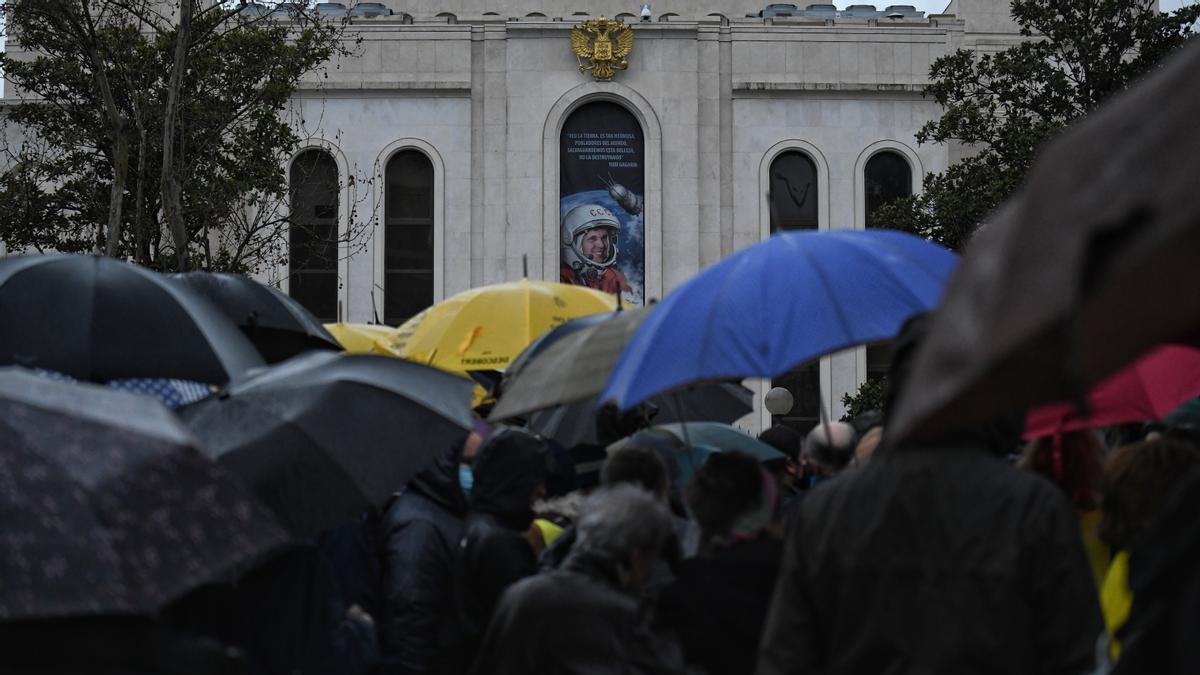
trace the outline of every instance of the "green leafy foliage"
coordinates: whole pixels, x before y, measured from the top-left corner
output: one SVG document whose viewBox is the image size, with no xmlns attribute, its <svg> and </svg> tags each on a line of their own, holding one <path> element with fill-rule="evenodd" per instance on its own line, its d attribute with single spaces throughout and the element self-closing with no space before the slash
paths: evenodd
<svg viewBox="0 0 1200 675">
<path fill-rule="evenodd" d="M 164 123 L 180 25 L 153 0 L 10 0 L 2 10 L 10 38 L 21 46 L 16 55 L 0 55 L 0 66 L 23 99 L 7 113 L 6 123 L 19 127 L 17 147 L 9 147 L 7 169 L 0 177 L 0 235 L 12 249 L 101 250 L 162 270 L 177 267 L 176 240 L 166 228 L 162 191 Z M 185 37 L 184 74 L 178 85 L 172 164 L 180 185 L 187 257 L 195 266 L 245 271 L 275 263 L 268 254 L 284 255 L 279 246 L 263 246 L 261 241 L 285 234 L 286 218 L 246 214 L 283 201 L 288 190 L 284 164 L 302 139 L 284 113 L 302 78 L 323 66 L 333 54 L 348 51 L 341 25 L 298 14 L 292 22 L 242 16 L 235 5 L 186 0 L 194 5 Z M 120 212 L 120 228 L 110 226 L 115 201 Z M 116 232 L 119 239 L 112 247 L 106 239 Z M 112 188 L 120 175 L 124 188 Z"/>
<path fill-rule="evenodd" d="M 933 62 L 927 92 L 944 108 L 941 117 L 924 125 L 917 135 L 918 143 L 962 143 L 973 152 L 941 173 L 926 175 L 921 195 L 895 201 L 879 209 L 875 220 L 885 227 L 910 231 L 957 250 L 965 244 L 990 213 L 1019 187 L 1040 146 L 1073 121 L 1087 114 L 1110 96 L 1121 91 L 1193 37 L 1191 28 L 1200 15 L 1200 4 L 1192 4 L 1170 13 L 1159 13 L 1148 0 L 1012 0 L 1011 12 L 1027 41 L 991 55 L 961 49 Z"/>
<path fill-rule="evenodd" d="M 866 412 L 882 410 L 886 386 L 886 378 L 870 378 L 861 384 L 856 392 L 843 394 L 841 401 L 845 409 L 845 413 L 840 419 L 845 422 L 850 420 Z"/>
</svg>

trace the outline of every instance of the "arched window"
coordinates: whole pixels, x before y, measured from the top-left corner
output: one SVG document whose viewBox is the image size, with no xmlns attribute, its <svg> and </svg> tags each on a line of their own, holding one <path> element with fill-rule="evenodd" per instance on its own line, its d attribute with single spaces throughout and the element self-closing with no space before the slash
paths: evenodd
<svg viewBox="0 0 1200 675">
<path fill-rule="evenodd" d="M 309 149 L 300 153 L 293 161 L 290 171 L 290 225 L 289 229 L 288 286 L 289 294 L 324 322 L 338 321 L 338 225 L 339 177 L 336 162 L 328 152 L 318 149 Z"/>
<path fill-rule="evenodd" d="M 388 162 L 385 171 L 385 186 L 384 323 L 397 326 L 433 303 L 434 267 L 434 170 L 429 158 L 422 152 L 410 149 L 395 153 Z"/>
<path fill-rule="evenodd" d="M 864 169 L 865 202 L 864 207 L 866 228 L 871 228 L 880 226 L 875 217 L 879 208 L 896 199 L 912 195 L 912 170 L 907 158 L 895 151 L 880 151 L 869 158 Z M 867 379 L 879 379 L 886 375 L 891 359 L 892 344 L 891 341 L 867 346 L 866 353 Z"/>
<path fill-rule="evenodd" d="M 772 234 L 780 231 L 818 229 L 818 178 L 816 165 L 807 154 L 793 149 L 779 154 L 771 163 L 769 179 L 769 196 L 771 203 L 770 229 Z"/>
<path fill-rule="evenodd" d="M 869 228 L 878 226 L 874 221 L 875 214 L 880 207 L 896 199 L 912 195 L 912 172 L 908 160 L 898 152 L 884 151 L 874 154 L 866 163 L 864 173 L 866 225 Z"/>
<path fill-rule="evenodd" d="M 777 155 L 771 163 L 769 178 L 771 207 L 770 229 L 772 233 L 793 230 L 818 230 L 818 175 L 816 165 L 808 155 L 798 150 L 788 150 Z M 784 387 L 791 392 L 794 402 L 792 410 L 784 415 L 773 415 L 773 424 L 785 424 L 805 434 L 820 421 L 820 401 L 819 360 L 798 367 L 772 380 L 772 387 Z"/>
</svg>

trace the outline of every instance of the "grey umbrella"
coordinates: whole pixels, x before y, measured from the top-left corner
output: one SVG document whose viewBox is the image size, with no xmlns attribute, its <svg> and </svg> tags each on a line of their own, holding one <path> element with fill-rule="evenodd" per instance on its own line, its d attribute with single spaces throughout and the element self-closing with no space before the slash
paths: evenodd
<svg viewBox="0 0 1200 675">
<path fill-rule="evenodd" d="M 1200 242 L 1200 87 L 1200 44 L 1185 48 L 1160 69 L 1068 130 L 1045 149 L 1019 192 L 1002 207 L 969 245 L 915 360 L 888 428 L 889 442 L 940 435 L 956 427 L 985 420 L 1032 404 L 1080 397 L 1089 385 L 1161 342 L 1193 341 L 1200 326 L 1200 280 L 1196 265 Z"/>
<path fill-rule="evenodd" d="M 280 523 L 232 476 L 195 448 L 196 441 L 168 410 L 151 398 L 91 385 L 55 381 L 13 368 L 0 369 L 0 580 L 0 619 L 7 621 L 94 615 L 153 613 L 191 589 L 210 582 L 236 580 L 236 575 L 289 540 Z"/>
<path fill-rule="evenodd" d="M 99 382 L 129 378 L 169 378 L 219 384 L 264 363 L 254 347 L 219 309 L 192 290 L 170 282 L 165 276 L 135 265 L 105 257 L 76 255 L 15 256 L 0 261 L 0 365 L 15 365 L 61 372 L 79 379 Z"/>
<path fill-rule="evenodd" d="M 526 415 L 531 429 L 566 446 L 598 442 L 596 427 L 597 400 L 624 348 L 651 308 L 638 308 L 608 315 L 594 315 L 580 320 L 582 328 L 569 323 L 532 345 L 516 359 L 504 376 L 499 400 L 488 417 L 495 421 Z M 752 411 L 751 392 L 737 383 L 714 382 L 694 385 L 672 394 L 650 399 L 658 409 L 654 422 L 691 421 L 731 422 Z"/>
<path fill-rule="evenodd" d="M 310 537 L 364 510 L 380 505 L 448 445 L 464 440 L 473 423 L 470 407 L 472 384 L 469 380 L 416 363 L 382 356 L 310 352 L 237 380 L 218 395 L 179 410 L 180 415 L 202 442 L 205 449 L 250 485 L 255 494 L 278 514 L 293 533 Z"/>
</svg>

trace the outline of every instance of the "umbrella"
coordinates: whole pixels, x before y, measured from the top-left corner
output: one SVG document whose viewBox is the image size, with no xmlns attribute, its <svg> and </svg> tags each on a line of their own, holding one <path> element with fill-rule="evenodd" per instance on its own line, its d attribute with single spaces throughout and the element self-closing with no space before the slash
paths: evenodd
<svg viewBox="0 0 1200 675">
<path fill-rule="evenodd" d="M 668 467 L 675 485 L 682 487 L 694 471 L 705 463 L 709 455 L 715 452 L 742 452 L 764 463 L 783 460 L 787 458 L 783 453 L 744 432 L 726 424 L 707 422 L 686 422 L 655 426 L 609 445 L 608 450 L 610 454 L 631 443 L 647 446 L 661 453 L 666 449 L 673 449 L 679 461 L 673 463 L 675 467 Z M 655 442 L 656 437 L 664 441 Z"/>
<path fill-rule="evenodd" d="M 1027 417 L 1025 436 L 1030 438 L 1079 429 L 1111 425 L 1137 421 L 1159 420 L 1186 401 L 1200 395 L 1200 351 L 1189 347 L 1171 345 L 1158 348 L 1100 382 L 1087 395 L 1087 417 L 1080 417 L 1075 404 L 1066 402 L 1046 405 L 1030 411 Z"/>
<path fill-rule="evenodd" d="M 296 535 L 309 537 L 382 503 L 445 448 L 464 439 L 474 423 L 468 406 L 472 385 L 468 380 L 405 360 L 378 356 L 309 352 L 235 382 L 219 395 L 179 410 L 179 414 L 201 440 L 206 450 L 250 485 L 257 496 L 273 509 Z"/>
<path fill-rule="evenodd" d="M 99 382 L 124 378 L 172 378 L 220 384 L 250 368 L 263 365 L 261 357 L 239 330 L 210 301 L 154 272 L 109 258 L 78 255 L 16 256 L 0 261 L 0 365 L 18 365 L 62 372 L 75 378 Z"/>
<path fill-rule="evenodd" d="M 501 398 L 488 417 L 494 421 L 513 417 L 561 404 L 569 403 L 598 396 L 623 350 L 638 327 L 648 314 L 649 308 L 595 315 L 567 323 L 546 334 L 517 357 L 501 385 Z M 578 322 L 587 322 L 582 328 Z"/>
<path fill-rule="evenodd" d="M 571 319 L 586 315 L 614 311 L 617 307 L 617 297 L 581 286 L 525 279 L 517 282 L 497 284 L 461 292 L 423 311 L 398 328 L 396 337 L 389 343 L 401 356 L 446 370 L 461 372 L 473 370 L 504 370 L 517 355 L 543 333 Z"/>
<path fill-rule="evenodd" d="M 652 420 L 660 424 L 684 421 L 703 421 L 732 423 L 753 411 L 753 392 L 738 383 L 720 382 L 707 382 L 689 386 L 667 395 L 653 397 L 648 400 L 657 410 Z M 596 396 L 586 399 L 537 411 L 529 415 L 527 425 L 529 429 L 566 447 L 582 444 L 598 444 Z"/>
<path fill-rule="evenodd" d="M 781 233 L 732 255 L 706 269 L 668 295 L 636 330 L 599 400 L 615 402 L 624 410 L 651 396 L 695 381 L 777 376 L 802 363 L 841 349 L 893 337 L 907 318 L 934 306 L 956 262 L 956 256 L 942 247 L 901 232 L 877 229 Z"/>
<path fill-rule="evenodd" d="M 1158 344 L 1192 342 L 1200 325 L 1200 278 L 1196 274 L 1196 252 L 1200 250 L 1200 203 L 1196 198 L 1200 165 L 1200 86 L 1200 44 L 1187 47 L 1129 91 L 1117 96 L 1049 144 L 1031 169 L 1022 188 L 994 214 L 969 245 L 926 338 L 917 352 L 888 431 L 892 439 L 936 437 L 958 426 L 985 421 L 1036 403 L 1074 399 L 1107 375 Z"/>
<path fill-rule="evenodd" d="M 389 342 L 395 337 L 396 329 L 385 325 L 350 323 L 330 323 L 323 326 L 333 335 L 345 351 L 356 354 L 379 354 L 388 356 L 399 357 L 399 353 L 389 346 Z"/>
<path fill-rule="evenodd" d="M 514 360 L 504 378 L 501 398 L 488 418 L 495 421 L 533 413 L 529 419 L 529 428 L 568 447 L 581 443 L 597 443 L 596 420 L 597 398 L 632 334 L 649 313 L 650 307 L 589 316 L 563 324 L 537 340 Z M 650 400 L 659 409 L 655 421 L 702 420 L 732 422 L 752 411 L 752 392 L 735 383 L 704 383 L 681 391 L 669 401 L 661 396 Z"/>
<path fill-rule="evenodd" d="M 226 273 L 191 272 L 171 275 L 171 279 L 192 289 L 207 298 L 241 329 L 268 363 L 275 363 L 310 350 L 342 350 L 342 346 L 324 327 L 316 317 L 299 303 L 276 288 L 259 283 L 242 275 Z"/>
<path fill-rule="evenodd" d="M 104 614 L 145 614 L 155 612 L 193 588 L 213 581 L 233 581 L 235 575 L 288 541 L 280 524 L 230 475 L 195 448 L 195 441 L 166 408 L 149 398 L 92 385 L 54 381 L 12 368 L 0 369 L 0 580 L 0 618 L 6 621 Z"/>
</svg>

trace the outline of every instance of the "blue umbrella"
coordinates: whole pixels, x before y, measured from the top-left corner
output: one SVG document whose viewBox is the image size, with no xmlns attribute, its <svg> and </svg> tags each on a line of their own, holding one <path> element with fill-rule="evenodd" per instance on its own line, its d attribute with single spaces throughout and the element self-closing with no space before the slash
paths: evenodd
<svg viewBox="0 0 1200 675">
<path fill-rule="evenodd" d="M 609 379 L 600 402 L 614 401 L 624 410 L 653 395 L 701 380 L 777 376 L 800 364 L 841 349 L 894 337 L 906 319 L 936 305 L 958 257 L 947 249 L 912 235 L 886 229 L 782 233 L 730 256 L 703 271 L 668 295 L 638 328 Z"/>
</svg>

